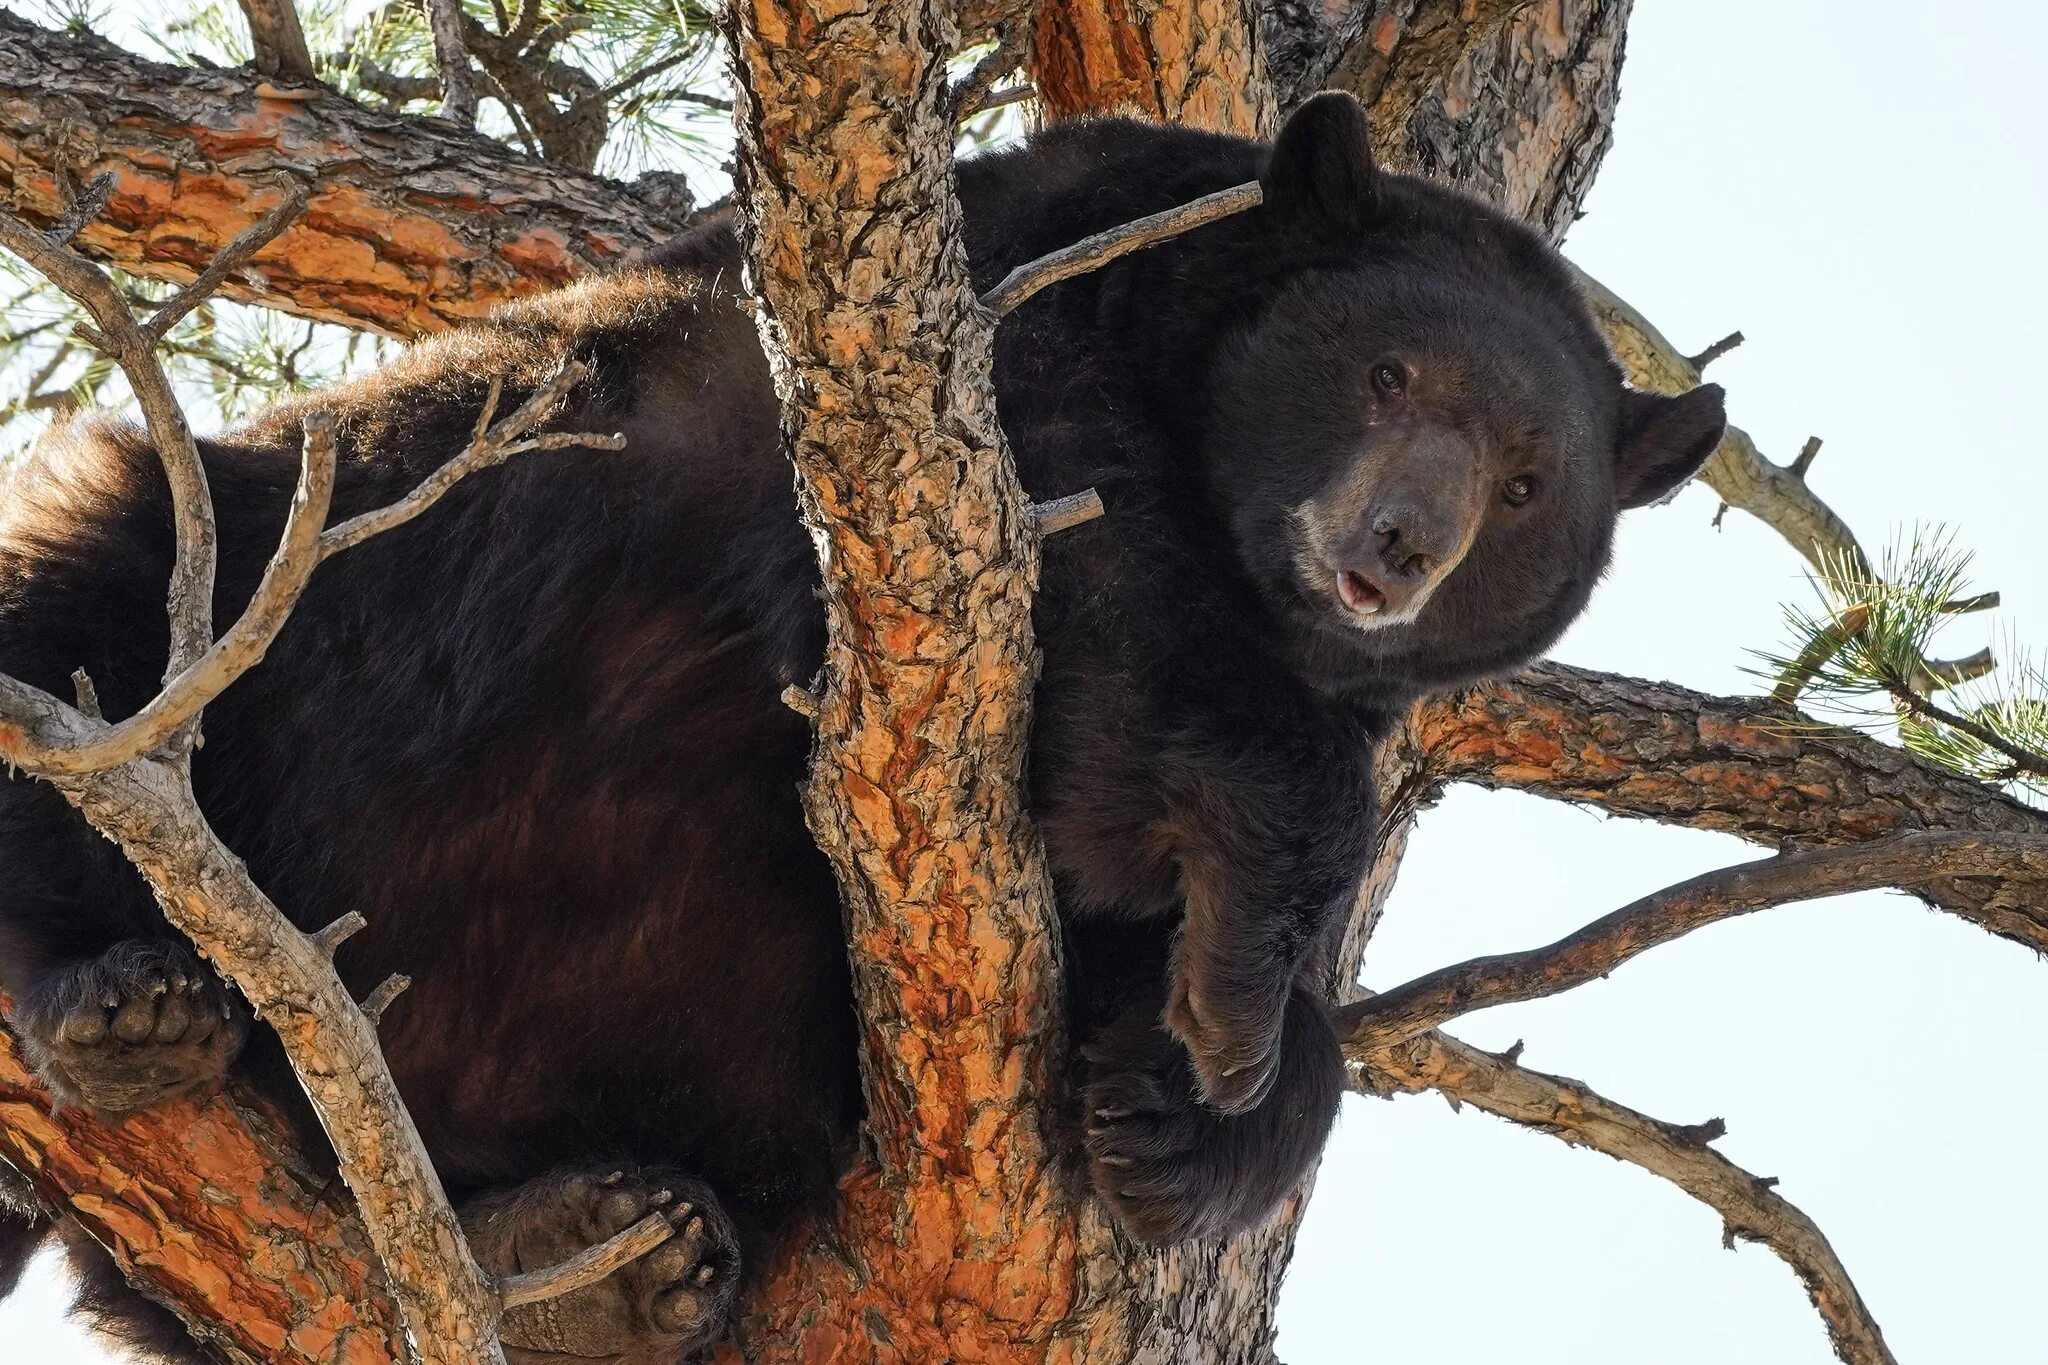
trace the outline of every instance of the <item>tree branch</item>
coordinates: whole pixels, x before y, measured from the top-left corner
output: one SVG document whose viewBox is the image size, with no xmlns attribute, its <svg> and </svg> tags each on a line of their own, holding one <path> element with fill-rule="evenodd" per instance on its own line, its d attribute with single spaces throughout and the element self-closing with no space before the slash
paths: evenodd
<svg viewBox="0 0 2048 1365">
<path fill-rule="evenodd" d="M 463 16 L 459 0 L 424 0 L 440 82 L 443 117 L 463 128 L 474 128 L 477 102 L 467 49 L 463 36 Z"/>
<path fill-rule="evenodd" d="M 1297 63 L 1280 95 L 1283 107 L 1292 108 L 1323 88 L 1354 92 L 1373 111 L 1376 140 L 1396 143 L 1376 148 L 1383 157 L 1398 150 L 1398 141 L 1406 139 L 1409 120 L 1424 98 L 1440 92 L 1448 75 L 1474 50 L 1496 38 L 1505 24 L 1535 0 L 1462 0 L 1406 6 L 1406 12 L 1361 0 L 1348 7 L 1332 35 L 1318 35 L 1316 58 Z"/>
<path fill-rule="evenodd" d="M 1883 887 L 1913 890 L 1936 879 L 1970 878 L 2001 882 L 2012 899 L 2041 902 L 2048 883 L 2048 835 L 1916 833 L 1871 842 L 1796 852 L 1712 872 L 1659 891 L 1595 921 L 1547 947 L 1468 961 L 1436 971 L 1340 1010 L 1336 1027 L 1351 1046 L 1373 1053 L 1477 1009 L 1554 995 L 1605 976 L 1644 951 L 1716 922 L 1772 906 Z M 2033 925 L 2029 946 L 2048 955 L 2048 917 Z"/>
<path fill-rule="evenodd" d="M 553 1267 L 506 1277 L 499 1282 L 499 1293 L 507 1309 L 562 1296 L 598 1282 L 665 1242 L 675 1232 L 667 1217 L 658 1213 L 650 1215 L 606 1240 Z"/>
<path fill-rule="evenodd" d="M 1938 723 L 1965 735 L 2008 759 L 2015 775 L 2023 773 L 2048 779 L 2048 755 L 2036 753 L 2009 740 L 1991 728 L 1940 705 L 1917 691 L 1895 675 L 1888 675 L 1885 680 L 1887 690 L 1899 706 L 1916 717 Z"/>
<path fill-rule="evenodd" d="M 97 830 L 115 842 L 142 873 L 169 919 L 232 981 L 265 1022 L 275 1028 L 336 1153 L 419 1359 L 430 1364 L 498 1360 L 496 1289 L 477 1267 L 376 1044 L 376 1018 L 406 984 L 395 975 L 359 1008 L 348 996 L 330 962 L 343 925 L 310 937 L 291 925 L 207 824 L 191 788 L 190 748 L 202 707 L 263 656 L 322 558 L 423 512 L 460 475 L 499 461 L 517 450 L 619 441 L 567 433 L 528 436 L 582 371 L 570 364 L 507 419 L 493 426 L 496 386 L 469 449 L 398 507 L 346 522 L 332 542 L 323 533 L 337 465 L 331 421 L 322 413 L 307 414 L 300 479 L 277 550 L 242 617 L 216 642 L 210 624 L 216 529 L 203 464 L 156 355 L 157 330 L 137 322 L 108 275 L 60 243 L 0 213 L 0 239 L 92 314 L 91 339 L 114 355 L 130 378 L 172 488 L 175 553 L 170 595 L 171 659 L 163 692 L 127 720 L 111 727 L 99 717 L 89 678 L 78 678 L 78 707 L 0 675 L 0 759 L 52 784 Z M 210 263 L 170 307 L 189 308 L 283 226 L 299 206 L 289 201 L 229 245 L 227 269 Z"/>
<path fill-rule="evenodd" d="M 998 320 L 1050 285 L 1097 269 L 1122 256 L 1258 206 L 1262 201 L 1262 186 L 1256 180 L 1200 197 L 1190 202 L 1101 232 L 1017 267 L 980 298 L 981 307 Z"/>
<path fill-rule="evenodd" d="M 490 137 L 455 130 L 442 121 L 368 109 L 330 91 L 290 102 L 263 96 L 264 81 L 244 71 L 171 66 L 142 60 L 89 35 L 48 32 L 0 10 L 0 186 L 13 210 L 36 224 L 53 224 L 66 213 L 59 182 L 107 171 L 116 178 L 106 210 L 80 237 L 81 249 L 102 261 L 150 278 L 189 281 L 224 245 L 275 206 L 279 171 L 312 188 L 305 217 L 223 282 L 221 294 L 313 318 L 409 337 L 483 315 L 510 298 L 559 286 L 591 268 L 657 244 L 685 226 L 656 195 L 643 198 L 632 186 L 525 157 Z"/>
<path fill-rule="evenodd" d="M 316 84 L 315 68 L 293 0 L 238 0 L 249 25 L 256 69 L 273 80 L 304 85 Z"/>
<path fill-rule="evenodd" d="M 853 13 L 805 1 L 741 0 L 726 10 L 739 134 L 736 200 L 804 520 L 820 553 L 828 647 L 819 684 L 797 704 L 816 708 L 816 736 L 804 802 L 812 832 L 835 871 L 847 914 L 870 1159 L 847 1175 L 837 1211 L 768 1270 L 743 1333 L 755 1360 L 831 1353 L 829 1342 L 884 1341 L 903 1359 L 1043 1360 L 1030 1323 L 993 1303 L 1009 1265 L 1031 1265 L 1035 1296 L 1071 1303 L 1078 1327 L 1096 1310 L 1075 1303 L 1078 1236 L 1041 1122 L 1057 1045 L 1056 933 L 1049 880 L 1021 791 L 1029 701 L 1038 666 L 1030 619 L 1039 543 L 998 422 L 989 377 L 991 328 L 968 279 L 950 163 L 954 134 L 944 58 L 951 24 L 936 0 L 878 0 Z M 933 1313 L 931 1267 L 943 1262 L 949 1286 L 987 1282 L 990 1302 L 967 1311 Z M 849 1284 L 844 1247 L 860 1247 L 859 1282 Z"/>
<path fill-rule="evenodd" d="M 1176 5 L 1128 4 L 1120 0 L 1045 0 L 1036 7 L 1031 70 L 1041 103 L 1050 118 L 1123 113 L 1179 125 L 1256 137 L 1270 135 L 1278 128 L 1272 86 L 1267 79 L 1260 20 L 1254 0 L 1192 0 Z"/>
<path fill-rule="evenodd" d="M 343 1342 L 362 1360 L 404 1359 L 401 1319 L 354 1211 L 330 1176 L 308 1166 L 295 1149 L 290 1125 L 252 1092 L 236 1086 L 203 1099 L 185 1098 L 107 1123 L 75 1105 L 60 1108 L 32 1074 L 10 1035 L 0 1027 L 0 1161 L 21 1174 L 45 1203 L 74 1217 L 136 1283 L 176 1313 L 198 1339 L 222 1348 L 231 1358 L 285 1365 L 334 1365 Z"/>
<path fill-rule="evenodd" d="M 1731 425 L 1699 477 L 1729 505 L 1749 513 L 1779 533 L 1817 571 L 1832 578 L 1843 560 L 1868 577 L 1874 572 L 1852 530 L 1811 489 L 1804 476 L 1820 443 L 1813 439 L 1793 464 L 1782 467 L 1764 458 L 1748 434 Z M 1701 382 L 1700 365 L 1673 346 L 1647 319 L 1599 282 L 1580 272 L 1579 283 L 1615 354 L 1635 387 L 1665 393 L 1682 393 Z M 1988 651 L 1964 660 L 1926 661 L 1911 683 L 1917 691 L 1929 692 L 1988 673 L 1995 663 Z"/>
<path fill-rule="evenodd" d="M 1774 1191 L 1776 1182 L 1749 1174 L 1706 1145 L 1723 1131 L 1719 1121 L 1688 1127 L 1672 1126 L 1606 1099 L 1579 1082 L 1522 1068 L 1513 1058 L 1491 1055 L 1433 1030 L 1392 1048 L 1371 1052 L 1347 1047 L 1358 1091 L 1378 1096 L 1436 1090 L 1456 1105 L 1465 1103 L 1574 1145 L 1589 1147 L 1657 1174 L 1715 1210 L 1724 1220 L 1724 1246 L 1739 1240 L 1762 1242 L 1792 1267 L 1826 1326 L 1835 1354 L 1847 1365 L 1897 1365 L 1878 1326 L 1827 1239 L 1810 1218 Z"/>
<path fill-rule="evenodd" d="M 1543 663 L 1503 682 L 1420 705 L 1395 747 L 1411 754 L 1422 787 L 1458 781 L 1590 804 L 1620 815 L 1725 832 L 1772 847 L 1852 844 L 1919 829 L 2048 836 L 2048 817 L 1980 782 L 1946 771 L 1865 735 L 1817 723 L 1795 711 L 1765 700 L 1712 697 L 1680 687 Z M 2048 916 L 2039 900 L 1993 879 L 1937 876 L 1915 892 L 2003 937 L 2034 947 Z"/>
</svg>

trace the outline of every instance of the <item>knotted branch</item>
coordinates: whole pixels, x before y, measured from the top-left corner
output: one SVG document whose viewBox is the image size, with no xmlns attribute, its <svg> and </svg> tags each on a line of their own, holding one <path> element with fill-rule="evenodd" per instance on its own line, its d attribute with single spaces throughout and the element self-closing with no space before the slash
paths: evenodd
<svg viewBox="0 0 2048 1365">
<path fill-rule="evenodd" d="M 1827 1328 L 1835 1354 L 1847 1365 L 1897 1365 L 1876 1321 L 1819 1226 L 1775 1191 L 1776 1180 L 1752 1176 L 1707 1145 L 1724 1131 L 1719 1121 L 1690 1126 L 1670 1125 L 1602 1097 L 1579 1082 L 1523 1068 L 1516 1061 L 1519 1045 L 1507 1055 L 1491 1055 L 1432 1029 L 1391 1048 L 1372 1050 L 1347 1045 L 1356 1090 L 1378 1096 L 1436 1090 L 1456 1105 L 1465 1103 L 1574 1145 L 1592 1148 L 1656 1174 L 1717 1211 L 1724 1221 L 1724 1246 L 1742 1240 L 1764 1243 L 1795 1271 Z"/>
</svg>

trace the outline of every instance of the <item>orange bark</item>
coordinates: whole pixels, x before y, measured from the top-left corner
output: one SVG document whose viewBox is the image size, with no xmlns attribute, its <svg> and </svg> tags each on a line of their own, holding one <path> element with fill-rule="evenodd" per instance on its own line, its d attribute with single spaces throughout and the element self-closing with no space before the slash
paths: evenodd
<svg viewBox="0 0 2048 1365">
<path fill-rule="evenodd" d="M 1126 113 L 1182 125 L 1254 136 L 1269 135 L 1275 128 L 1274 106 L 1261 52 L 1257 7 L 1248 0 L 1194 0 L 1173 4 L 1133 0 L 1046 0 L 1037 13 L 1034 73 L 1039 98 L 1049 118 L 1106 113 Z"/>
<path fill-rule="evenodd" d="M 673 234 L 681 220 L 616 182 L 519 155 L 495 140 L 441 124 L 367 109 L 322 88 L 280 88 L 246 70 L 205 70 L 146 62 L 89 36 L 51 33 L 0 12 L 0 186 L 15 213 L 44 224 L 62 215 L 59 173 L 81 183 L 104 171 L 117 181 L 109 206 L 79 239 L 84 251 L 140 275 L 187 282 L 230 240 L 280 201 L 279 175 L 311 187 L 309 211 L 224 286 L 222 293 L 304 316 L 405 336 L 439 330 L 524 294 L 559 286 L 586 270 Z"/>
<path fill-rule="evenodd" d="M 175 1311 L 199 1336 L 246 1358 L 290 1365 L 376 1365 L 398 1358 L 398 1313 L 375 1268 L 365 1235 L 339 1182 L 304 1169 L 291 1144 L 288 1127 L 276 1113 L 242 1093 L 182 1101 L 108 1124 L 79 1109 L 59 1111 L 23 1062 L 9 1036 L 0 1031 L 0 1159 L 26 1176 L 44 1200 L 67 1211 L 112 1254 L 129 1278 Z"/>
</svg>

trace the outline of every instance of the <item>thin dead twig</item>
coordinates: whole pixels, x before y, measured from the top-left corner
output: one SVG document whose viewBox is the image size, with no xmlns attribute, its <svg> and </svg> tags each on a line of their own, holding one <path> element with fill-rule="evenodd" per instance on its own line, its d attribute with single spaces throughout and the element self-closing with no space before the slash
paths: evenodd
<svg viewBox="0 0 2048 1365">
<path fill-rule="evenodd" d="M 1726 1129 L 1718 1120 L 1700 1125 L 1671 1125 L 1606 1099 L 1582 1083 L 1520 1067 L 1513 1055 L 1495 1056 L 1432 1030 L 1386 1050 L 1346 1049 L 1358 1091 L 1377 1096 L 1435 1090 L 1456 1105 L 1465 1103 L 1574 1145 L 1589 1147 L 1658 1175 L 1715 1210 L 1724 1221 L 1724 1246 L 1743 1240 L 1765 1244 L 1796 1273 L 1827 1329 L 1834 1352 L 1847 1365 L 1897 1365 L 1876 1321 L 1820 1227 L 1772 1188 L 1777 1182 L 1750 1174 L 1707 1146 Z"/>
<path fill-rule="evenodd" d="M 580 361 L 570 361 L 522 403 L 512 415 L 492 425 L 502 392 L 502 380 L 493 379 L 471 443 L 461 455 L 440 467 L 400 501 L 358 516 L 327 530 L 320 539 L 323 559 L 416 518 L 437 503 L 456 483 L 469 475 L 496 466 L 519 453 L 577 447 L 613 451 L 625 448 L 623 435 L 576 432 L 529 434 L 588 371 Z"/>
<path fill-rule="evenodd" d="M 1256 180 L 1207 195 L 1182 205 L 1112 228 L 1015 268 L 981 298 L 981 306 L 998 320 L 1050 285 L 1093 271 L 1120 257 L 1258 206 L 1262 201 L 1262 187 Z"/>
<path fill-rule="evenodd" d="M 624 446 L 623 436 L 580 432 L 530 434 L 586 372 L 580 361 L 566 364 L 510 416 L 492 426 L 502 382 L 494 381 L 471 444 L 398 502 L 324 530 L 336 463 L 331 419 L 324 412 L 309 413 L 305 420 L 301 478 L 280 544 L 247 608 L 230 629 L 141 709 L 116 725 L 75 723 L 47 704 L 30 701 L 22 684 L 0 678 L 0 718 L 14 722 L 23 732 L 4 748 L 6 759 L 40 775 L 78 777 L 156 752 L 236 680 L 261 661 L 283 627 L 317 567 L 332 556 L 417 517 L 441 499 L 462 478 L 527 451 L 576 447 L 616 450 Z"/>
<path fill-rule="evenodd" d="M 1546 947 L 1455 964 L 1339 1010 L 1336 1025 L 1349 1046 L 1372 1053 L 1477 1009 L 1554 995 L 1604 976 L 1642 952 L 1720 920 L 1785 903 L 1888 886 L 1908 888 L 1938 879 L 1991 878 L 2048 886 L 2048 839 L 2037 835 L 1925 831 L 1878 841 L 1796 852 L 1708 873 L 1647 896 Z M 2031 946 L 2048 953 L 2048 927 L 2042 928 Z"/>
</svg>

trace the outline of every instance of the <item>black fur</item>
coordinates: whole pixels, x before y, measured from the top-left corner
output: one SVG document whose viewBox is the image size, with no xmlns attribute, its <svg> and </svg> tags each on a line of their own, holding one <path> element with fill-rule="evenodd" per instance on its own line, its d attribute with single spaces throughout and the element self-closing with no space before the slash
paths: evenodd
<svg viewBox="0 0 2048 1365">
<path fill-rule="evenodd" d="M 1540 652 L 1582 606 L 1605 562 L 1615 511 L 1682 482 L 1720 433 L 1718 393 L 1679 402 L 1627 397 L 1564 268 L 1532 233 L 1452 193 L 1371 168 L 1356 103 L 1324 97 L 1293 122 L 1278 146 L 1119 121 L 1066 125 L 960 170 L 976 282 L 1082 236 L 1262 174 L 1272 203 L 1046 291 L 1003 323 L 996 354 L 997 397 L 1027 490 L 1041 498 L 1097 487 L 1109 516 L 1048 543 L 1038 621 L 1046 656 L 1032 755 L 1032 797 L 1058 882 L 1085 1074 L 1080 1132 L 1096 1184 L 1134 1234 L 1161 1240 L 1226 1233 L 1264 1218 L 1314 1158 L 1336 1109 L 1342 1066 L 1314 980 L 1371 853 L 1370 745 L 1415 694 L 1508 668 Z M 536 454 L 464 482 L 431 514 L 324 567 L 266 662 L 210 709 L 195 778 L 206 812 L 275 900 L 307 928 L 359 909 L 370 923 L 338 960 L 355 988 L 403 970 L 415 983 L 383 1022 L 386 1053 L 447 1183 L 472 1212 L 510 1207 L 560 1169 L 642 1164 L 691 1173 L 749 1256 L 830 1189 L 858 1122 L 855 1039 L 838 900 L 795 800 L 809 732 L 777 697 L 822 657 L 814 577 L 729 227 L 716 221 L 672 245 L 654 268 L 587 282 L 417 347 L 384 372 L 272 411 L 203 446 L 222 523 L 221 620 L 246 601 L 278 530 L 295 473 L 299 416 L 315 404 L 336 414 L 344 458 L 334 518 L 392 501 L 463 444 L 489 378 L 504 376 L 509 406 L 567 349 L 593 368 L 555 424 L 626 432 L 627 452 Z M 83 420 L 49 436 L 0 501 L 0 669 L 56 691 L 83 665 L 113 717 L 140 706 L 162 669 L 169 516 L 156 458 L 129 428 Z M 49 790 L 22 779 L 0 785 L 0 978 L 34 1047 L 82 969 L 175 940 L 134 873 Z M 1353 570 L 1387 605 L 1369 620 L 1331 588 Z M 273 1039 L 252 1030 L 246 1064 L 287 1090 Z M 1502 500 L 1505 479 L 1539 480 L 1525 507 Z"/>
</svg>

